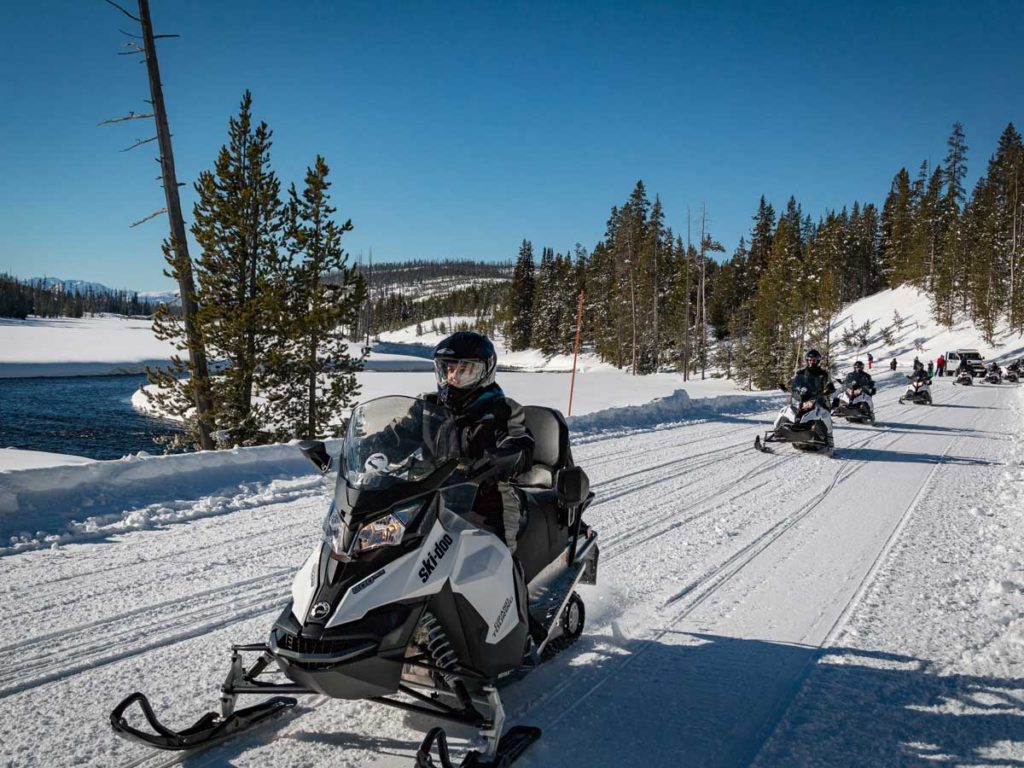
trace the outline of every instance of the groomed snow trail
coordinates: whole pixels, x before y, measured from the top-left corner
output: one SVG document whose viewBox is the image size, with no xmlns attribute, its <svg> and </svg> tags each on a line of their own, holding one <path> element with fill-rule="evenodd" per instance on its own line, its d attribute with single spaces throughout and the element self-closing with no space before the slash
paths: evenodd
<svg viewBox="0 0 1024 768">
<path fill-rule="evenodd" d="M 753 439 L 771 415 L 744 416 L 587 442 L 573 450 L 578 463 L 587 469 L 598 497 L 586 519 L 601 532 L 600 586 L 584 589 L 588 627 L 580 644 L 504 692 L 507 722 L 540 725 L 545 735 L 522 759 L 523 766 L 740 766 L 759 758 L 763 766 L 891 764 L 859 758 L 857 742 L 833 743 L 830 752 L 814 753 L 801 737 L 804 720 L 825 711 L 833 728 L 864 711 L 846 712 L 818 681 L 823 651 L 849 639 L 844 633 L 864 618 L 873 590 L 902 573 L 891 562 L 905 554 L 918 519 L 968 489 L 994 488 L 1011 452 L 1016 388 L 953 388 L 946 379 L 935 386 L 937 407 L 898 405 L 899 389 L 887 389 L 876 398 L 879 426 L 837 426 L 835 459 L 798 453 L 782 445 L 773 455 L 754 452 Z M 134 690 L 144 690 L 169 723 L 180 728 L 216 705 L 231 643 L 261 641 L 287 599 L 291 578 L 317 538 L 326 503 L 313 489 L 294 500 L 271 502 L 161 530 L 131 533 L 104 544 L 86 544 L 3 557 L 0 607 L 8 620 L 0 682 L 0 765 L 167 766 L 179 758 L 113 738 L 106 716 L 117 700 Z M 379 705 L 308 698 L 293 714 L 184 761 L 189 766 L 409 766 L 427 722 Z M 936 551 L 949 546 L 939 530 L 916 545 Z M 874 745 L 875 755 L 905 755 L 900 744 Z M 883 640 L 907 630 L 890 614 Z M 454 727 L 456 753 L 467 746 Z"/>
</svg>

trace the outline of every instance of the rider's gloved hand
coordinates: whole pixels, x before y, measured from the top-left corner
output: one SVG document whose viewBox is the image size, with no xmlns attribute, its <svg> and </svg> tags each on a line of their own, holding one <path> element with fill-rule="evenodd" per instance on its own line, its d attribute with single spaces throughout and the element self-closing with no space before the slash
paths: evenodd
<svg viewBox="0 0 1024 768">
<path fill-rule="evenodd" d="M 491 449 L 484 453 L 484 457 L 488 464 L 495 464 L 500 463 L 506 465 L 500 475 L 501 479 L 508 480 L 513 477 L 524 469 L 521 465 L 523 458 L 523 452 L 520 448 L 512 446 L 507 446 L 503 447 L 499 446 Z"/>
<path fill-rule="evenodd" d="M 374 453 L 367 458 L 364 464 L 364 472 L 371 473 L 381 473 L 385 471 L 390 463 L 387 456 L 382 453 Z"/>
</svg>

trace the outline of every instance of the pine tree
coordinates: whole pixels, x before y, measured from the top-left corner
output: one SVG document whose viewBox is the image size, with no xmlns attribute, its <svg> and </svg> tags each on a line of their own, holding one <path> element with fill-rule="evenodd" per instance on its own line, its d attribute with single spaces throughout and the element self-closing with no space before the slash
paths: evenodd
<svg viewBox="0 0 1024 768">
<path fill-rule="evenodd" d="M 942 179 L 945 189 L 940 206 L 940 236 L 941 248 L 933 298 L 933 311 L 937 320 L 947 326 L 952 326 L 958 305 L 966 310 L 966 293 L 962 274 L 967 271 L 962 251 L 961 212 L 965 200 L 964 179 L 966 175 L 966 145 L 962 125 L 957 121 L 947 142 L 948 150 L 942 170 Z"/>
<path fill-rule="evenodd" d="M 905 168 L 901 168 L 894 179 L 888 196 L 883 207 L 881 221 L 881 255 L 882 275 L 888 287 L 895 287 L 907 282 L 917 282 L 920 277 L 912 257 L 914 202 L 909 174 Z"/>
<path fill-rule="evenodd" d="M 542 251 L 542 255 L 535 283 L 534 302 L 532 311 L 533 325 L 532 346 L 539 348 L 544 355 L 549 357 L 561 351 L 560 340 L 561 315 L 563 310 L 563 300 L 560 270 L 560 256 L 557 260 L 552 248 L 544 247 Z"/>
<path fill-rule="evenodd" d="M 254 444 L 270 437 L 261 432 L 253 403 L 260 352 L 276 332 L 270 325 L 273 316 L 273 297 L 283 266 L 278 247 L 282 218 L 279 181 L 269 165 L 272 133 L 264 122 L 253 128 L 251 113 L 252 96 L 247 90 L 242 98 L 239 115 L 229 121 L 229 143 L 221 148 L 213 171 L 203 171 L 194 186 L 198 197 L 194 207 L 193 234 L 202 251 L 197 266 L 199 311 L 198 320 L 212 357 L 227 363 L 212 383 L 215 422 L 222 444 Z"/>
<path fill-rule="evenodd" d="M 294 437 L 308 439 L 340 433 L 340 415 L 352 404 L 359 390 L 355 375 L 362 365 L 350 356 L 346 330 L 353 325 L 366 294 L 365 283 L 341 246 L 343 233 L 353 230 L 350 219 L 339 226 L 332 217 L 336 210 L 330 203 L 329 169 L 323 157 L 317 156 L 313 167 L 308 168 L 301 197 L 293 184 L 289 190 L 284 241 L 289 260 L 275 295 L 278 332 L 271 342 L 261 379 L 267 395 L 266 420 L 279 440 Z"/>
<path fill-rule="evenodd" d="M 531 242 L 523 239 L 513 273 L 510 292 L 508 319 L 505 333 L 510 350 L 515 351 L 526 349 L 531 346 L 533 330 L 533 312 L 535 285 L 534 276 L 533 246 Z"/>
</svg>

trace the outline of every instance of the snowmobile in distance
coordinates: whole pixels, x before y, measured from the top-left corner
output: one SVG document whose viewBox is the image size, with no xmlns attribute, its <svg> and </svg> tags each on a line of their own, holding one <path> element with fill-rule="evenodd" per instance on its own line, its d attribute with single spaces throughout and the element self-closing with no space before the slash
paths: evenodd
<svg viewBox="0 0 1024 768">
<path fill-rule="evenodd" d="M 973 384 L 973 377 L 970 371 L 966 369 L 960 369 L 953 383 L 957 385 L 972 386 Z"/>
<path fill-rule="evenodd" d="M 178 750 L 209 745 L 296 704 L 295 694 L 318 694 L 341 699 L 366 699 L 478 729 L 485 746 L 483 752 L 470 751 L 461 766 L 508 766 L 541 735 L 538 728 L 518 726 L 505 730 L 499 687 L 522 676 L 579 639 L 586 613 L 576 585 L 596 583 L 599 552 L 596 532 L 581 521 L 593 497 L 585 471 L 573 464 L 565 421 L 556 410 L 525 406 L 526 423 L 535 441 L 533 467 L 516 478 L 528 512 L 517 538 L 516 561 L 500 536 L 473 523 L 476 489 L 516 459 L 484 458 L 467 465 L 459 456 L 456 424 L 444 407 L 425 399 L 391 396 L 366 402 L 353 410 L 339 461 L 334 497 L 323 524 L 323 537 L 294 578 L 291 601 L 275 622 L 265 643 L 234 646 L 218 714 L 210 712 L 184 731 L 173 731 L 159 722 L 143 693 L 131 694 L 109 716 L 115 732 L 158 748 Z M 444 729 L 432 728 L 417 752 L 416 766 L 452 768 Z M 325 475 L 333 465 L 322 443 L 306 440 L 299 446 Z M 125 712 L 136 702 L 152 732 L 131 726 Z M 258 706 L 235 710 L 238 696 L 276 696 Z M 257 656 L 250 666 L 243 662 L 244 653 Z M 441 762 L 432 761 L 435 743 Z"/>
<path fill-rule="evenodd" d="M 795 449 L 823 452 L 830 456 L 834 455 L 832 421 L 830 413 L 824 398 L 805 386 L 801 386 L 799 381 L 795 381 L 792 390 L 780 385 L 780 390 L 790 394 L 790 402 L 781 409 L 774 422 L 772 430 L 756 437 L 754 447 L 761 452 L 772 452 L 767 444 L 773 442 L 788 443 L 793 445 Z"/>
<path fill-rule="evenodd" d="M 908 386 L 906 392 L 899 399 L 899 404 L 909 403 L 933 405 L 933 402 L 930 390 L 931 382 L 930 378 L 915 378 L 908 374 Z"/>
<path fill-rule="evenodd" d="M 1019 375 L 1018 370 L 1011 366 L 1007 368 L 1005 376 L 1006 381 L 1012 383 L 1019 383 Z"/>
<path fill-rule="evenodd" d="M 851 374 L 845 379 L 835 379 L 836 383 L 841 386 L 841 390 L 837 398 L 833 402 L 831 413 L 835 417 L 845 418 L 852 423 L 875 423 L 872 397 L 863 387 L 858 386 L 856 378 Z"/>
<path fill-rule="evenodd" d="M 1002 380 L 1001 370 L 994 368 L 989 368 L 986 372 L 984 381 L 989 384 L 1000 384 Z"/>
</svg>

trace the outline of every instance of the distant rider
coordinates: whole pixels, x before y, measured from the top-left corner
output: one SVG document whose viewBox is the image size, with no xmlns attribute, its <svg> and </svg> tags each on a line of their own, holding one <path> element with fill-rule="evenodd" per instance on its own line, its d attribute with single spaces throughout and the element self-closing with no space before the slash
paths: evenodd
<svg viewBox="0 0 1024 768">
<path fill-rule="evenodd" d="M 989 364 L 988 371 L 989 374 L 995 374 L 1002 377 L 1003 373 L 1002 369 L 994 360 Z"/>
<path fill-rule="evenodd" d="M 845 378 L 843 384 L 846 389 L 859 388 L 868 395 L 873 397 L 876 392 L 875 385 L 871 376 L 865 371 L 865 367 L 862 361 L 858 360 L 853 363 L 853 369 Z M 832 404 L 834 409 L 838 404 L 838 398 L 834 398 Z"/>
<path fill-rule="evenodd" d="M 926 372 L 922 363 L 918 359 L 914 364 L 914 369 L 912 373 L 907 375 L 908 379 L 912 382 L 919 381 L 923 381 L 927 384 L 931 385 L 931 376 Z"/>
</svg>

